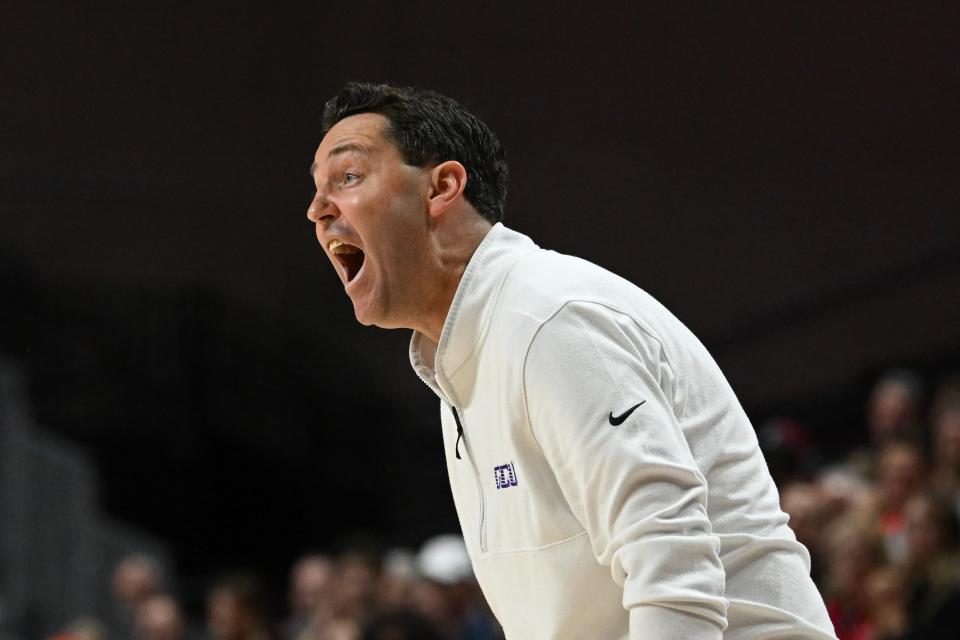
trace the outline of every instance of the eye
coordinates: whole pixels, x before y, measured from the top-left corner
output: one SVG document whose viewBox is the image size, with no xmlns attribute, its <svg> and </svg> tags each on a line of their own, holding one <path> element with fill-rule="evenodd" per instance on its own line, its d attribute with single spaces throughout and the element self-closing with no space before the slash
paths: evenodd
<svg viewBox="0 0 960 640">
<path fill-rule="evenodd" d="M 360 177 L 358 174 L 347 172 L 342 174 L 340 182 L 342 186 L 347 186 L 356 182 L 359 181 Z"/>
</svg>

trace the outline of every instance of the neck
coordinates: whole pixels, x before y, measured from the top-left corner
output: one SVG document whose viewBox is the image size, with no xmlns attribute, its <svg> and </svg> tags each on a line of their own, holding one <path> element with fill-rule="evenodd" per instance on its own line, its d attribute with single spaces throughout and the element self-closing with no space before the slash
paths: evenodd
<svg viewBox="0 0 960 640">
<path fill-rule="evenodd" d="M 431 272 L 423 281 L 437 283 L 423 308 L 426 312 L 422 315 L 423 321 L 419 327 L 414 327 L 436 344 L 439 340 L 447 315 L 468 263 L 492 226 L 487 220 L 476 214 L 470 214 L 456 224 L 438 225 L 434 243 L 435 252 L 429 268 Z"/>
</svg>

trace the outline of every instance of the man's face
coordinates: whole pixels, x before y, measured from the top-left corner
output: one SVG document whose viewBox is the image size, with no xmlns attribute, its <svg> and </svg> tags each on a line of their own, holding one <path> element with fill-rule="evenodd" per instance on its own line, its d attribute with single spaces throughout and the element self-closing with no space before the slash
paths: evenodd
<svg viewBox="0 0 960 640">
<path fill-rule="evenodd" d="M 388 120 L 380 114 L 359 114 L 340 120 L 326 135 L 317 149 L 311 171 L 317 192 L 306 215 L 315 224 L 317 238 L 340 277 L 353 304 L 358 322 L 387 328 L 415 326 L 422 285 L 423 265 L 429 250 L 429 217 L 426 209 L 430 171 L 405 164 L 399 151 L 387 136 Z"/>
</svg>

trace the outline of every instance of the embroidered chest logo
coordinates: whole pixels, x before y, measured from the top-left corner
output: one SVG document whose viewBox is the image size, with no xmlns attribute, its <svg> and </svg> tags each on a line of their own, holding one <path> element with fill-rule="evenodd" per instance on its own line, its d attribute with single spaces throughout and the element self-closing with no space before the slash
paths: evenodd
<svg viewBox="0 0 960 640">
<path fill-rule="evenodd" d="M 494 473 L 496 488 L 499 490 L 519 485 L 518 484 L 514 465 L 511 461 L 511 463 L 500 465 L 494 467 Z"/>
</svg>

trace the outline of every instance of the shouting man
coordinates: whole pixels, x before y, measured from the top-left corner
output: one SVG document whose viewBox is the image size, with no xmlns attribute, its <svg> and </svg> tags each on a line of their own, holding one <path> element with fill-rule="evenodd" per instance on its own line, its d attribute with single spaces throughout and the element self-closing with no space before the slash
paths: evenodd
<svg viewBox="0 0 960 640">
<path fill-rule="evenodd" d="M 409 353 L 414 370 L 439 397 L 449 476 L 461 525 L 478 581 L 509 639 L 722 638 L 835 638 L 824 604 L 809 576 L 809 555 L 790 530 L 749 420 L 715 362 L 695 336 L 663 306 L 638 287 L 586 261 L 548 251 L 501 223 L 507 184 L 505 152 L 491 129 L 457 103 L 432 91 L 353 82 L 325 105 L 323 137 L 310 169 L 317 190 L 307 214 L 363 325 L 413 329 Z"/>
</svg>

